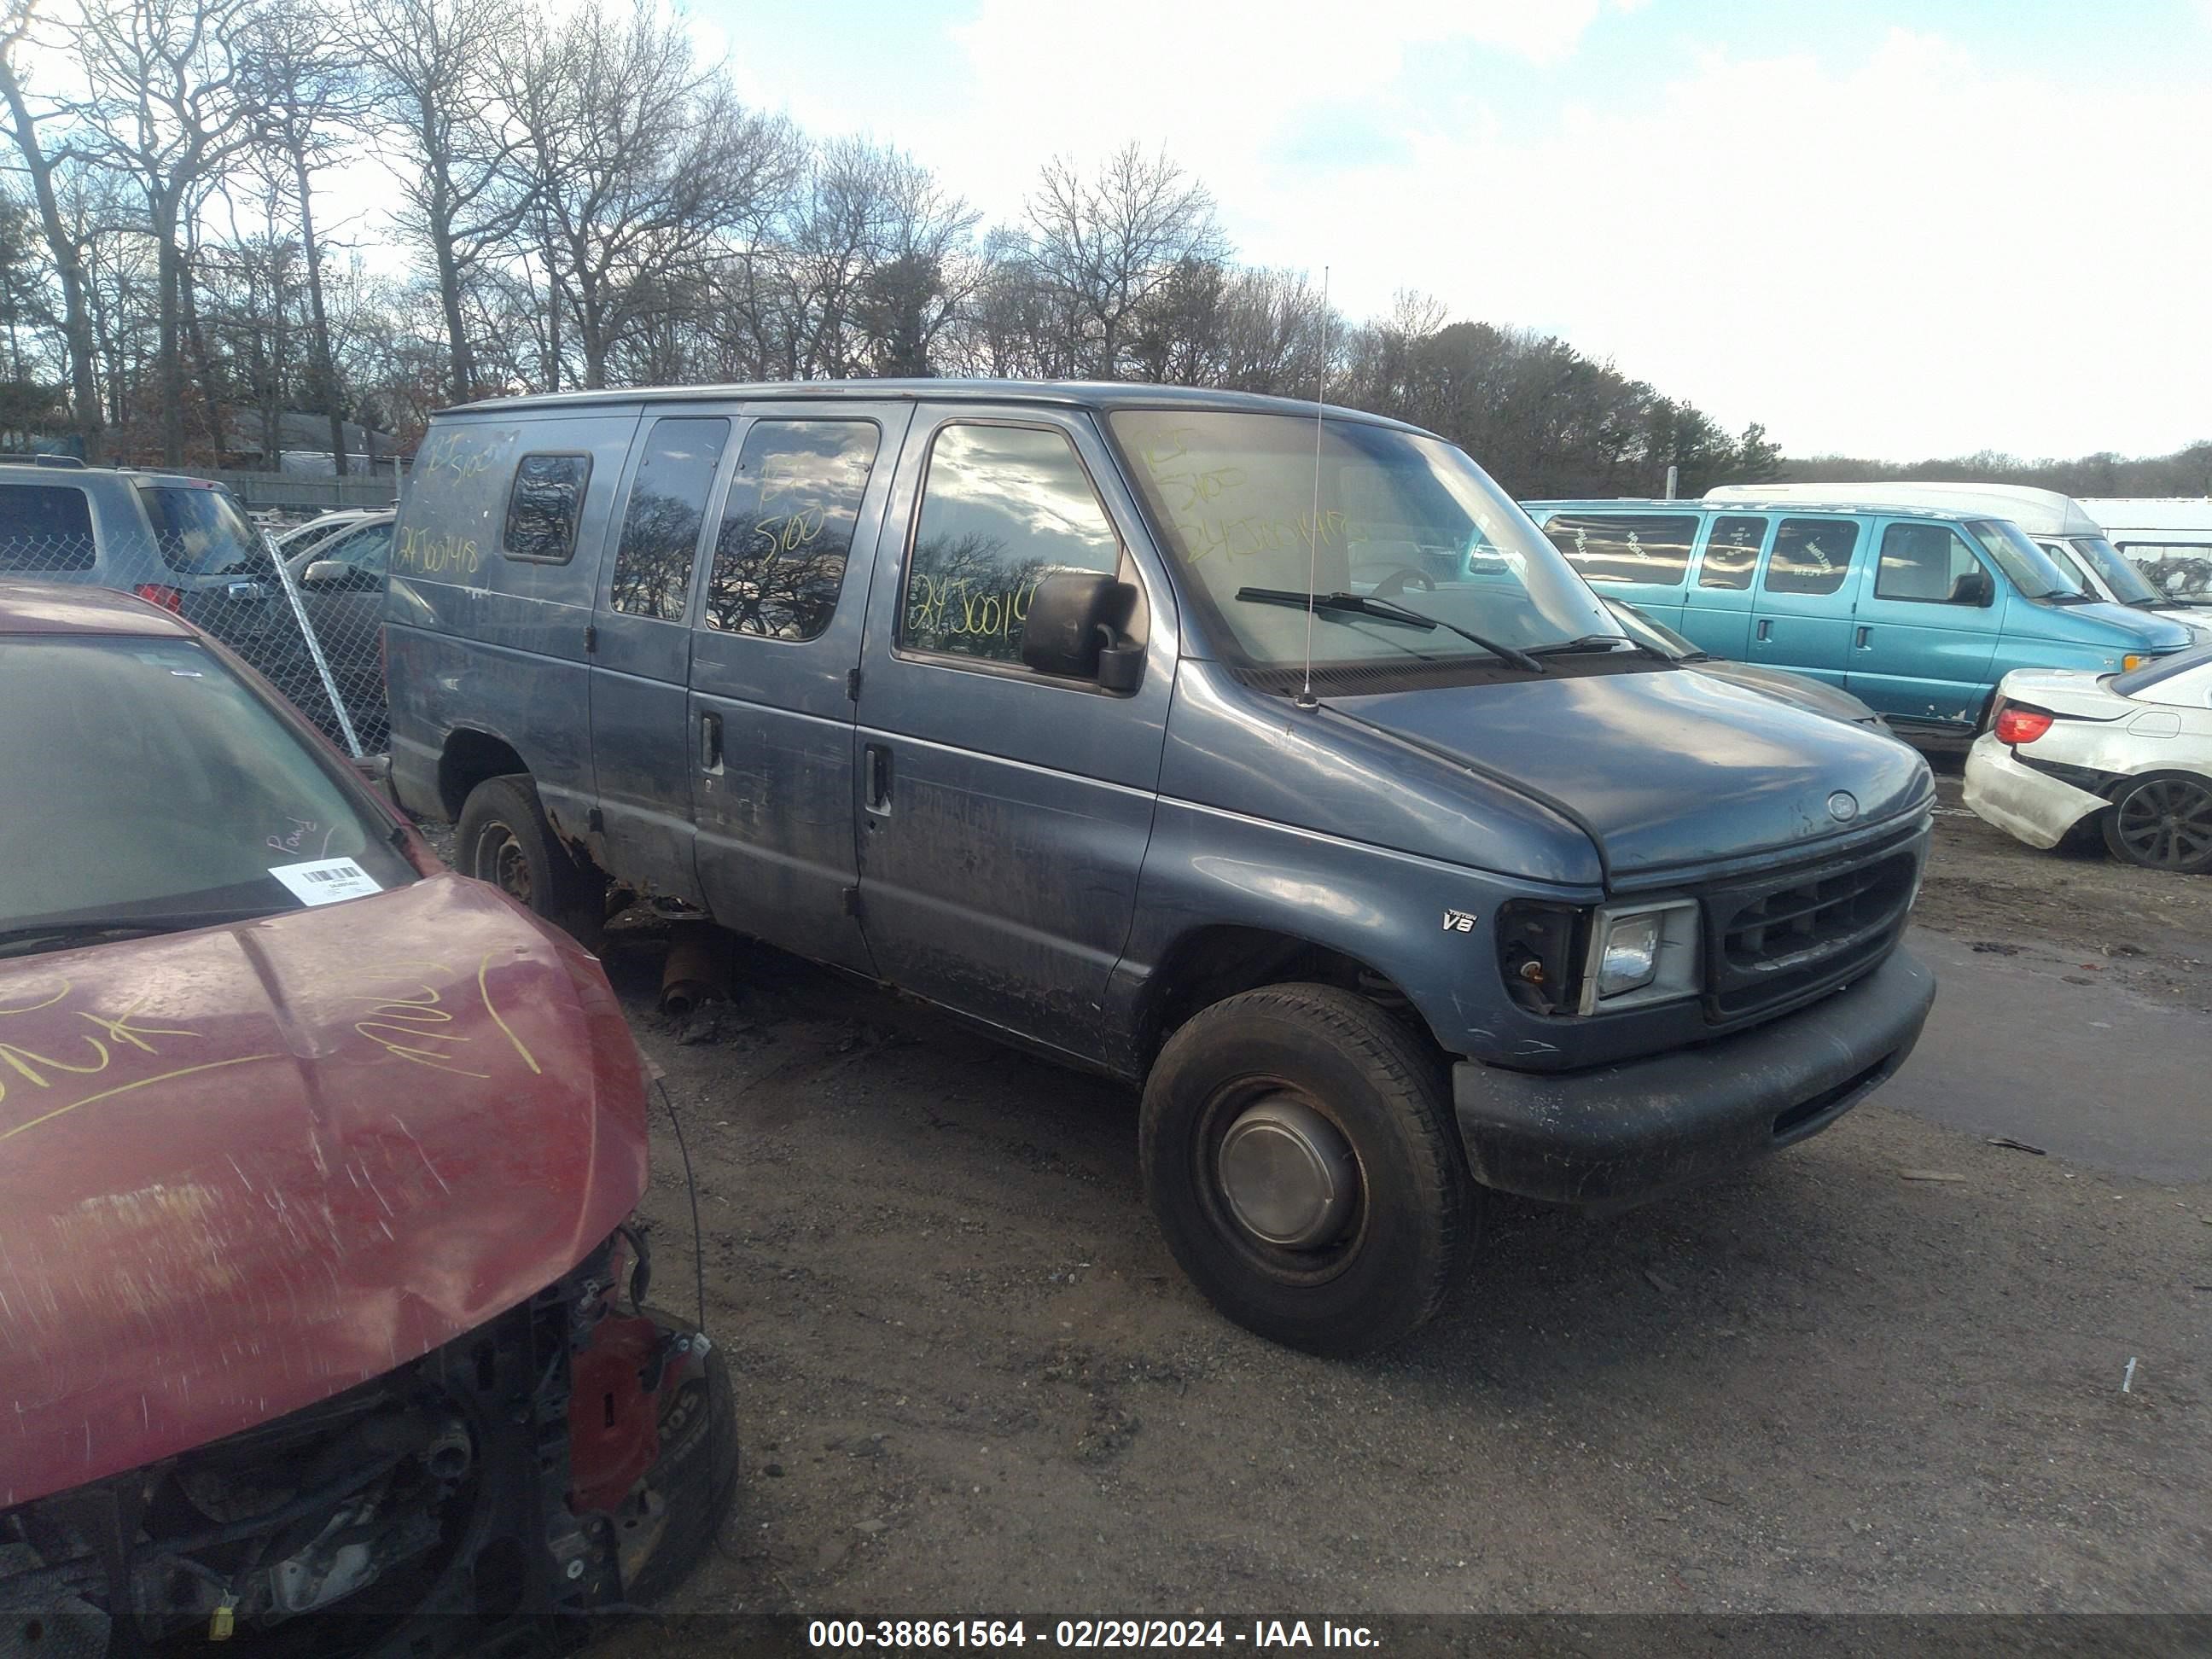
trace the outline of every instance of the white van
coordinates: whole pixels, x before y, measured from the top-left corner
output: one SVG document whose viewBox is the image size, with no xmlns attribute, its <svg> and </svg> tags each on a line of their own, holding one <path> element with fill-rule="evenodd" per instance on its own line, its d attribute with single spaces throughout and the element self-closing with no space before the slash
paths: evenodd
<svg viewBox="0 0 2212 1659">
<path fill-rule="evenodd" d="M 2142 569 L 2151 582 L 2170 596 L 2212 600 L 2212 497 L 2175 498 L 2101 498 L 2080 503 L 2096 519 L 2121 554 Z"/>
<path fill-rule="evenodd" d="M 2203 588 L 2187 589 L 2176 581 L 2161 582 L 2118 548 L 2092 506 L 2134 507 L 2164 503 L 2083 502 L 2057 491 L 2028 486 L 1987 483 L 1887 481 L 1856 483 L 1726 485 L 1707 491 L 1707 501 L 1840 501 L 1979 513 L 2010 520 L 2099 599 L 2132 608 L 2165 613 L 2191 629 L 2199 642 L 2212 641 L 2212 607 L 2191 601 Z M 2212 503 L 2198 502 L 2204 544 L 2197 550 L 2204 574 L 2212 577 Z"/>
</svg>

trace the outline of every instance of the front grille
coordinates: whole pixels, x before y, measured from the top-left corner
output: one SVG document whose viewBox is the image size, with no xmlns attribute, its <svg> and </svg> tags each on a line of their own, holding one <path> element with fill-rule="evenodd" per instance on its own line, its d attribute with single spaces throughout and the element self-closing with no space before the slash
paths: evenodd
<svg viewBox="0 0 2212 1659">
<path fill-rule="evenodd" d="M 1808 1000 L 1845 981 L 1884 957 L 1902 931 L 1917 883 L 1917 846 L 1863 854 L 1756 882 L 1736 884 L 1705 894 L 1708 1019 L 1729 1024 Z"/>
</svg>

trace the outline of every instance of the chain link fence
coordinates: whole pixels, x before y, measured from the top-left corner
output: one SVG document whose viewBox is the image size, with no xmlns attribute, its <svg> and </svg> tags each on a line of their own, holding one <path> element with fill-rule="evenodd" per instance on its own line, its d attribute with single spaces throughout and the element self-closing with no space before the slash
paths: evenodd
<svg viewBox="0 0 2212 1659">
<path fill-rule="evenodd" d="M 383 671 L 382 613 L 392 511 L 356 513 L 329 529 L 282 543 L 250 521 L 232 497 L 217 489 L 135 484 L 116 475 L 84 473 L 64 483 L 0 483 L 0 581 L 46 582 L 118 590 L 173 612 L 221 641 L 259 672 L 331 739 L 355 757 L 380 753 L 388 746 Z M 130 502 L 95 501 L 94 490 L 135 489 L 155 534 L 133 526 Z M 131 527 L 111 536 L 106 526 L 118 519 Z"/>
</svg>

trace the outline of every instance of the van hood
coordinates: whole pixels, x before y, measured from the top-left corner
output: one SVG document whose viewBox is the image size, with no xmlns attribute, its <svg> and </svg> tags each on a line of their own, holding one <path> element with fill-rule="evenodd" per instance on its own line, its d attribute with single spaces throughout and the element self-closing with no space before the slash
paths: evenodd
<svg viewBox="0 0 2212 1659">
<path fill-rule="evenodd" d="M 1933 791 L 1927 763 L 1899 741 L 1693 672 L 1677 670 L 1565 675 L 1327 700 L 1339 714 L 1419 746 L 1547 805 L 1588 830 L 1612 877 L 1642 874 L 1765 850 L 1805 847 L 1924 807 Z"/>
<path fill-rule="evenodd" d="M 2195 641 L 2192 629 L 2179 619 L 2156 611 L 2137 609 L 2103 600 L 2086 604 L 2043 607 L 2069 618 L 2095 621 L 2112 629 L 2114 638 L 2152 653 L 2163 653 L 2184 648 Z"/>
<path fill-rule="evenodd" d="M 443 873 L 386 893 L 226 927 L 0 961 L 0 1509 L 135 1467 L 289 1413 L 406 1363 L 526 1299 L 572 1268 L 623 1219 L 644 1189 L 647 1165 L 642 1068 L 612 994 L 592 959 L 484 885 Z"/>
</svg>

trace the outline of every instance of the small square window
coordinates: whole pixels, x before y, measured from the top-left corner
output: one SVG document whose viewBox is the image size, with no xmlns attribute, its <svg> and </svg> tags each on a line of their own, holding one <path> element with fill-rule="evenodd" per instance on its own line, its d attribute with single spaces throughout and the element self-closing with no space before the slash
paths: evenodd
<svg viewBox="0 0 2212 1659">
<path fill-rule="evenodd" d="M 573 557 L 582 504 L 591 470 L 591 457 L 580 454 L 529 454 L 519 459 L 511 490 L 502 542 L 502 554 L 511 559 L 536 562 L 566 563 Z"/>
</svg>

